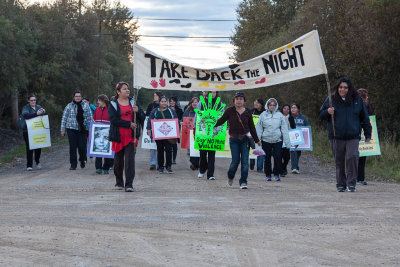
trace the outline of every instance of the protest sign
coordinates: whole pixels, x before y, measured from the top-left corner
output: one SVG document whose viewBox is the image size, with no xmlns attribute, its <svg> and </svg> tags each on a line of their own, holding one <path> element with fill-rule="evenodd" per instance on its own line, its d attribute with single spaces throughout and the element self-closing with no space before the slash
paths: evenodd
<svg viewBox="0 0 400 267">
<path fill-rule="evenodd" d="M 29 149 L 36 149 L 40 148 L 49 147 L 51 146 L 50 127 L 49 124 L 48 115 L 43 115 L 45 116 L 38 116 L 34 118 L 26 120 L 27 129 L 28 131 Z"/>
<path fill-rule="evenodd" d="M 371 141 L 368 143 L 365 142 L 365 138 L 364 133 L 362 130 L 361 139 L 359 143 L 359 147 L 360 157 L 364 156 L 368 156 L 379 155 L 381 154 L 377 129 L 376 120 L 375 116 L 369 116 L 371 125 L 372 125 L 372 130 Z"/>
<path fill-rule="evenodd" d="M 158 140 L 180 138 L 178 122 L 178 119 L 160 119 L 156 120 L 151 120 L 152 130 L 153 140 Z"/>
<path fill-rule="evenodd" d="M 157 147 L 155 141 L 147 134 L 147 130 L 145 130 L 149 118 L 147 115 L 144 122 L 144 128 L 143 132 L 142 137 L 141 147 L 145 149 L 157 149 Z"/>
<path fill-rule="evenodd" d="M 252 115 L 254 124 L 256 126 L 258 122 L 260 115 Z"/>
<path fill-rule="evenodd" d="M 301 129 L 301 130 L 303 137 L 304 143 L 299 145 L 298 145 L 297 149 L 295 146 L 293 146 L 289 149 L 292 151 L 312 151 L 312 138 L 311 127 L 309 126 L 303 126 L 295 128 L 297 129 Z"/>
<path fill-rule="evenodd" d="M 292 146 L 294 146 L 304 144 L 304 139 L 303 135 L 302 130 L 301 128 L 297 128 L 295 129 L 291 129 L 288 131 L 289 133 L 290 142 Z"/>
<path fill-rule="evenodd" d="M 201 69 L 182 65 L 159 55 L 135 43 L 133 48 L 134 56 L 134 88 L 140 88 L 142 87 L 147 88 L 163 90 L 209 91 L 216 90 L 240 90 L 258 88 L 283 83 L 327 73 L 325 63 L 320 46 L 318 32 L 314 30 L 289 43 L 274 50 L 247 61 L 228 65 L 224 67 L 211 69 Z"/>
<path fill-rule="evenodd" d="M 90 126 L 89 133 L 89 140 L 88 144 L 87 151 L 88 156 L 96 157 L 109 158 L 114 158 L 114 151 L 112 151 L 112 143 L 109 139 L 110 124 L 106 123 L 94 122 L 92 121 Z"/>
<path fill-rule="evenodd" d="M 181 148 L 184 149 L 190 149 L 190 130 L 193 130 L 195 126 L 194 119 L 195 121 L 195 117 L 183 117 L 182 133 L 181 144 Z"/>
</svg>

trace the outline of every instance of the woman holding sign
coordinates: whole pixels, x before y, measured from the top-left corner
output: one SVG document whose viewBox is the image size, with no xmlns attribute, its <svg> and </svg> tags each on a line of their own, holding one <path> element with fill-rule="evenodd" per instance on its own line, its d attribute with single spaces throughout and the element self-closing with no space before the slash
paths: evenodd
<svg viewBox="0 0 400 267">
<path fill-rule="evenodd" d="M 320 108 L 320 118 L 328 121 L 328 135 L 335 161 L 336 167 L 336 178 L 337 182 L 336 186 L 338 192 L 344 192 L 346 189 L 351 192 L 356 191 L 356 186 L 358 171 L 359 149 L 358 151 L 361 129 L 363 128 L 366 140 L 366 143 L 370 141 L 372 128 L 369 119 L 367 109 L 361 98 L 357 93 L 351 81 L 346 78 L 342 78 L 335 87 L 335 92 L 332 96 L 332 105 L 330 105 L 329 96 Z M 332 116 L 335 124 L 332 124 Z"/>
<path fill-rule="evenodd" d="M 35 160 L 37 168 L 37 169 L 41 169 L 42 167 L 40 161 L 41 149 L 36 149 L 30 150 L 29 147 L 29 141 L 27 127 L 25 121 L 27 119 L 31 119 L 38 116 L 43 115 L 44 115 L 45 111 L 45 109 L 41 107 L 41 106 L 37 104 L 37 100 L 35 95 L 31 94 L 28 98 L 29 103 L 25 105 L 22 109 L 21 120 L 24 122 L 22 129 L 23 129 L 23 136 L 26 144 L 27 164 L 27 171 L 32 171 L 33 159 L 33 153 L 35 153 Z"/>
<path fill-rule="evenodd" d="M 294 119 L 296 126 L 297 127 L 308 126 L 309 124 L 306 116 L 305 116 L 301 113 L 300 112 L 300 105 L 296 103 L 292 103 L 291 106 L 291 113 Z M 291 163 L 291 169 L 292 173 L 299 174 L 299 165 L 298 165 L 301 154 L 301 151 L 297 151 L 296 148 L 294 151 L 290 151 Z"/>
<path fill-rule="evenodd" d="M 232 159 L 228 172 L 228 184 L 232 186 L 234 177 L 238 167 L 239 163 L 241 163 L 241 177 L 239 181 L 240 189 L 247 189 L 248 187 L 247 183 L 249 156 L 248 139 L 253 138 L 256 143 L 260 142 L 257 135 L 250 109 L 243 107 L 246 100 L 244 93 L 239 92 L 235 94 L 233 100 L 234 106 L 228 108 L 217 122 L 214 128 L 221 125 L 228 121 L 229 125 L 229 141 Z"/>
<path fill-rule="evenodd" d="M 137 143 L 140 136 L 140 132 L 137 126 L 140 122 L 144 120 L 145 115 L 142 109 L 136 105 L 135 100 L 130 97 L 130 93 L 129 84 L 126 82 L 119 82 L 115 88 L 115 95 L 114 99 L 110 101 L 108 112 L 108 115 L 111 123 L 109 136 L 109 140 L 112 141 L 112 149 L 115 153 L 114 160 L 114 172 L 116 179 L 115 189 L 123 191 L 124 187 L 123 173 L 125 169 L 125 192 L 133 192 L 133 182 L 135 175 L 135 156 Z M 134 129 L 136 129 L 136 145 L 134 142 Z M 135 116 L 136 112 L 136 123 L 134 119 Z"/>
<path fill-rule="evenodd" d="M 164 173 L 164 151 L 165 153 L 165 167 L 168 174 L 174 174 L 171 167 L 172 163 L 172 145 L 176 143 L 176 138 L 172 139 L 168 139 L 156 140 L 157 148 L 157 157 L 159 169 L 160 174 Z M 148 135 L 151 135 L 151 120 L 166 119 L 174 119 L 178 117 L 174 110 L 168 108 L 168 99 L 163 95 L 160 99 L 160 107 L 152 111 L 149 118 L 147 126 Z"/>
<path fill-rule="evenodd" d="M 262 147 L 265 153 L 265 164 L 264 169 L 266 177 L 266 181 L 271 181 L 271 175 L 273 172 L 275 181 L 280 181 L 280 177 L 282 158 L 282 146 L 284 142 L 287 148 L 291 146 L 288 131 L 288 127 L 285 119 L 281 112 L 278 109 L 278 101 L 274 98 L 270 98 L 267 102 L 266 107 L 266 111 L 261 114 L 258 122 L 256 128 L 258 136 L 262 139 Z M 274 164 L 273 171 L 271 168 L 271 155 L 274 159 Z"/>
</svg>

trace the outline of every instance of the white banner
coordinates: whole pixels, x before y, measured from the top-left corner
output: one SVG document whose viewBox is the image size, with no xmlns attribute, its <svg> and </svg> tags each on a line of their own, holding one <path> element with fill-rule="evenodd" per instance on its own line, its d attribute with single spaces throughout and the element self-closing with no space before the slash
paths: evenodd
<svg viewBox="0 0 400 267">
<path fill-rule="evenodd" d="M 38 116 L 34 118 L 26 120 L 27 128 L 28 131 L 29 147 L 31 150 L 40 148 L 49 147 L 51 146 L 50 127 L 49 124 L 48 115 L 43 115 L 45 116 Z"/>
<path fill-rule="evenodd" d="M 325 64 L 320 45 L 318 32 L 314 30 L 302 36 L 296 40 L 272 51 L 247 61 L 219 68 L 211 69 L 199 69 L 179 64 L 156 54 L 135 43 L 134 46 L 134 87 L 139 88 L 143 87 L 146 88 L 164 90 L 183 90 L 194 91 L 237 90 L 251 89 L 260 87 L 264 87 L 328 73 Z"/>
</svg>

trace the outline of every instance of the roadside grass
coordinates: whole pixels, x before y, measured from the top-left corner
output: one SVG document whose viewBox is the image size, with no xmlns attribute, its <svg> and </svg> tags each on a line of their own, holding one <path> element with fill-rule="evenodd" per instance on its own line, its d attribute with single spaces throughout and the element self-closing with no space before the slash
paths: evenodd
<svg viewBox="0 0 400 267">
<path fill-rule="evenodd" d="M 366 180 L 379 180 L 391 182 L 400 182 L 400 146 L 394 139 L 389 137 L 383 138 L 380 135 L 380 143 L 381 155 L 377 156 L 368 156 L 366 163 Z M 319 126 L 312 127 L 313 147 L 312 154 L 318 158 L 323 164 L 334 165 L 334 160 L 330 145 L 326 128 Z"/>
<path fill-rule="evenodd" d="M 4 164 L 9 163 L 16 159 L 18 157 L 22 157 L 25 155 L 26 151 L 25 145 L 20 145 L 9 151 L 3 154 L 0 160 L 0 164 Z M 52 142 L 52 146 L 51 147 L 47 147 L 42 149 L 43 152 L 50 152 L 57 148 L 54 147 L 56 146 L 66 144 L 68 143 L 68 139 L 65 137 L 58 136 L 56 137 L 52 137 L 51 142 Z"/>
</svg>

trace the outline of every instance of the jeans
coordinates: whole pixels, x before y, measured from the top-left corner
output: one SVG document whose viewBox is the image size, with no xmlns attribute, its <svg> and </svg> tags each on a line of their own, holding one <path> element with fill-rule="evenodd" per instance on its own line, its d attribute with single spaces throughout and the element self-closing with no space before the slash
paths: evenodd
<svg viewBox="0 0 400 267">
<path fill-rule="evenodd" d="M 157 163 L 157 150 L 155 149 L 150 149 L 150 165 L 155 165 L 156 167 Z"/>
<path fill-rule="evenodd" d="M 23 132 L 23 136 L 26 144 L 27 164 L 27 167 L 32 167 L 33 163 L 33 152 L 35 155 L 35 160 L 36 164 L 40 163 L 41 148 L 37 149 L 30 150 L 29 147 L 29 143 L 28 134 L 27 132 Z"/>
<path fill-rule="evenodd" d="M 125 177 L 126 179 L 125 184 L 125 188 L 133 187 L 132 186 L 135 175 L 135 154 L 134 143 L 130 143 L 115 154 L 114 159 L 115 159 L 114 164 L 114 173 L 116 177 L 116 186 L 124 187 L 123 174 L 124 169 L 125 171 Z"/>
<path fill-rule="evenodd" d="M 282 161 L 281 170 L 281 174 L 283 173 L 287 173 L 287 166 L 289 162 L 291 153 L 289 148 L 285 148 L 287 147 L 283 148 L 282 149 Z"/>
<path fill-rule="evenodd" d="M 282 141 L 275 143 L 270 143 L 262 141 L 262 147 L 265 153 L 265 162 L 264 171 L 266 175 L 266 176 L 270 177 L 272 173 L 276 176 L 280 175 L 281 170 L 282 156 L 281 152 L 282 150 Z M 271 155 L 274 159 L 274 166 L 273 171 L 271 168 Z"/>
<path fill-rule="evenodd" d="M 264 157 L 266 156 L 262 155 L 264 156 L 257 156 L 257 171 L 262 171 L 263 169 Z M 255 163 L 255 159 L 250 159 L 250 169 L 254 169 Z"/>
<path fill-rule="evenodd" d="M 300 155 L 301 157 L 301 151 L 290 151 L 291 164 L 291 168 L 292 170 L 295 169 L 299 170 L 299 166 L 298 166 Z"/>
<path fill-rule="evenodd" d="M 215 157 L 216 151 L 202 150 L 200 150 L 200 173 L 205 173 L 206 169 L 207 171 L 207 178 L 213 177 L 214 176 L 215 162 Z"/>
<path fill-rule="evenodd" d="M 157 148 L 157 156 L 159 169 L 163 169 L 164 167 L 164 151 L 165 153 L 165 164 L 166 169 L 170 169 L 172 164 L 172 145 L 167 141 L 169 140 L 166 139 L 162 140 L 156 140 Z"/>
<path fill-rule="evenodd" d="M 99 157 L 96 157 L 95 162 L 95 168 L 97 169 L 110 170 L 108 169 L 112 166 L 111 164 L 113 159 L 111 158 L 104 158 L 104 165 L 103 162 L 103 158 Z"/>
<path fill-rule="evenodd" d="M 69 151 L 70 157 L 70 161 L 71 167 L 76 168 L 77 166 L 77 150 L 78 148 L 79 156 L 79 162 L 83 162 L 87 160 L 86 148 L 87 144 L 87 137 L 88 137 L 86 132 L 80 132 L 77 130 L 71 129 L 67 129 L 66 128 L 69 142 L 70 153 Z"/>
<path fill-rule="evenodd" d="M 230 138 L 229 141 L 231 151 L 232 161 L 231 163 L 227 174 L 229 179 L 233 179 L 237 170 L 240 162 L 241 164 L 241 177 L 239 181 L 239 184 L 247 183 L 248 172 L 249 164 L 248 166 L 249 158 L 249 150 L 247 144 L 247 138 L 245 137 L 241 139 L 235 138 Z"/>
</svg>

